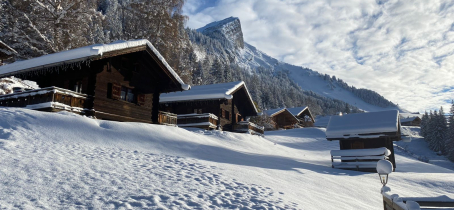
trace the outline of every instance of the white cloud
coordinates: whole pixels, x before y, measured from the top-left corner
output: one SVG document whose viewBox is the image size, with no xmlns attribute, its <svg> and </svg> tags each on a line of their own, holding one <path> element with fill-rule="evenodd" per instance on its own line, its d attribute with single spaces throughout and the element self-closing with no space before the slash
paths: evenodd
<svg viewBox="0 0 454 210">
<path fill-rule="evenodd" d="M 188 26 L 192 28 L 199 28 L 211 22 L 233 16 L 240 18 L 245 40 L 271 56 L 286 62 L 307 67 L 320 72 L 334 75 L 359 88 L 366 88 L 376 91 L 390 100 L 410 110 L 419 111 L 438 108 L 443 104 L 448 111 L 448 101 L 454 98 L 454 4 L 449 1 L 439 0 L 428 1 L 418 0 L 410 1 L 388 0 L 360 0 L 342 1 L 320 0 L 218 0 L 208 6 L 201 4 L 194 0 L 188 0 L 184 10 L 189 17 Z"/>
</svg>

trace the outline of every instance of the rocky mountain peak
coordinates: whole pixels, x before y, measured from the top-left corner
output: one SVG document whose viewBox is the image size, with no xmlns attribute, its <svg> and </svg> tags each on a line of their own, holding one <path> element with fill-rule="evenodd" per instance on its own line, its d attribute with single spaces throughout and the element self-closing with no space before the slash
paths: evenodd
<svg viewBox="0 0 454 210">
<path fill-rule="evenodd" d="M 230 42 L 233 47 L 244 49 L 244 44 L 243 35 L 239 18 L 235 17 L 230 17 L 223 20 L 213 22 L 201 28 L 197 29 L 197 31 L 203 34 L 212 38 L 219 39 L 223 38 Z"/>
</svg>

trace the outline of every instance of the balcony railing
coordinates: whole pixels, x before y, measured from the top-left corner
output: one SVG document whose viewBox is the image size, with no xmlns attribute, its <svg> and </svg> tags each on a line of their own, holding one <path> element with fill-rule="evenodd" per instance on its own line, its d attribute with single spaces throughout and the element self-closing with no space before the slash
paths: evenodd
<svg viewBox="0 0 454 210">
<path fill-rule="evenodd" d="M 246 121 L 242 121 L 240 122 L 239 122 L 232 127 L 234 127 L 233 131 L 236 132 L 245 133 L 249 133 L 257 135 L 264 135 L 264 127 L 262 126 L 257 125 L 251 122 Z"/>
<path fill-rule="evenodd" d="M 178 115 L 178 126 L 181 127 L 195 127 L 207 129 L 216 129 L 216 128 L 218 124 L 218 117 L 215 115 L 211 113 L 203 113 L 201 114 L 186 114 Z"/>
<path fill-rule="evenodd" d="M 177 125 L 177 115 L 172 113 L 160 111 L 159 112 L 158 118 L 159 124 L 166 125 Z"/>
<path fill-rule="evenodd" d="M 44 88 L 26 91 L 20 93 L 16 93 L 4 95 L 0 95 L 0 106 L 13 107 L 21 107 L 31 109 L 49 111 L 60 111 L 64 110 L 82 114 L 90 115 L 92 112 L 92 105 L 93 97 L 88 95 L 79 93 L 69 90 L 61 88 L 55 87 L 48 87 Z"/>
</svg>

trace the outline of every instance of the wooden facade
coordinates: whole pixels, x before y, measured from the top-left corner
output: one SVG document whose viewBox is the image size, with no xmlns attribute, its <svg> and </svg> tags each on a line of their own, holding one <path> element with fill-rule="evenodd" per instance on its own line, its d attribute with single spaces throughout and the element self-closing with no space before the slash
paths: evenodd
<svg viewBox="0 0 454 210">
<path fill-rule="evenodd" d="M 294 128 L 299 121 L 288 109 L 284 108 L 279 110 L 280 109 L 270 110 L 265 112 L 271 119 L 274 129 L 290 129 Z"/>
<path fill-rule="evenodd" d="M 83 94 L 56 87 L 50 87 L 46 88 L 27 91 L 20 93 L 11 94 L 5 95 L 0 95 L 0 106 L 11 107 L 20 107 L 43 111 L 56 112 L 63 110 L 86 115 L 93 115 L 91 107 L 92 107 L 93 98 L 85 94 Z"/>
<path fill-rule="evenodd" d="M 392 153 L 388 156 L 390 163 L 391 161 L 395 170 L 396 167 L 395 154 L 394 152 L 393 141 L 397 141 L 401 140 L 401 128 L 399 118 L 399 114 L 397 110 L 391 110 L 387 111 L 352 114 L 341 116 L 332 116 L 326 131 L 327 139 L 328 141 L 339 140 L 340 150 L 361 149 L 379 148 L 384 147 L 388 149 Z M 345 128 L 345 131 L 338 128 Z M 384 116 L 381 120 L 380 116 Z M 369 131 L 375 131 L 372 133 Z"/>
<path fill-rule="evenodd" d="M 248 99 L 245 91 L 240 89 L 240 90 L 234 93 L 232 99 L 218 99 L 210 100 L 212 99 L 202 100 L 189 101 L 177 102 L 171 102 L 161 103 L 160 108 L 163 111 L 175 113 L 179 115 L 182 114 L 190 114 L 195 113 L 199 114 L 206 113 L 211 113 L 217 116 L 218 120 L 217 125 L 224 130 L 232 130 L 232 125 L 244 120 L 246 116 L 256 116 L 257 114 L 254 109 L 249 106 L 244 102 Z"/>
<path fill-rule="evenodd" d="M 20 78 L 34 81 L 41 87 L 48 87 L 53 86 L 70 90 L 86 95 L 92 98 L 87 108 L 93 110 L 92 115 L 99 119 L 119 121 L 128 121 L 152 123 L 159 123 L 160 118 L 159 109 L 159 97 L 162 92 L 183 91 L 183 85 L 181 81 L 154 49 L 147 44 L 143 45 L 110 51 L 101 55 L 93 56 L 82 61 L 80 59 L 71 65 L 66 62 L 55 63 L 45 66 L 40 66 L 27 69 L 26 73 L 22 70 L 2 75 L 0 67 L 0 76 L 15 76 Z"/>
<path fill-rule="evenodd" d="M 401 125 L 404 126 L 421 126 L 421 122 L 422 122 L 421 118 L 417 117 L 412 117 L 410 118 L 401 118 Z"/>
<path fill-rule="evenodd" d="M 286 108 L 298 119 L 298 123 L 297 124 L 301 127 L 313 127 L 315 122 L 315 119 L 311 112 L 310 113 L 309 107 L 305 106 L 307 107 L 302 107 Z"/>
<path fill-rule="evenodd" d="M 371 138 L 363 139 L 359 138 L 355 139 L 355 138 L 351 139 L 339 140 L 340 150 L 359 149 L 377 148 L 384 147 L 391 151 L 391 155 L 388 158 L 389 161 L 392 162 L 394 169 L 396 168 L 396 163 L 394 153 L 393 141 L 396 140 L 396 137 L 381 137 L 377 138 Z M 376 171 L 374 167 L 372 171 Z"/>
<path fill-rule="evenodd" d="M 191 127 L 201 127 L 208 129 L 212 129 L 214 124 L 220 129 L 230 131 L 235 131 L 235 125 L 239 122 L 243 121 L 249 116 L 256 116 L 257 112 L 249 93 L 243 82 L 231 82 L 233 83 L 228 83 L 200 86 L 194 86 L 191 90 L 181 93 L 177 93 L 165 94 L 168 96 L 163 96 L 164 100 L 160 102 L 160 110 L 163 111 L 175 113 L 178 115 L 184 115 L 184 119 L 179 117 L 179 126 L 184 126 L 183 121 L 187 124 L 206 123 Z M 223 97 L 206 98 L 206 91 L 210 92 L 211 86 L 214 89 L 220 86 L 226 86 L 229 91 L 218 94 Z M 191 117 L 191 115 L 198 115 L 196 114 L 203 115 L 212 114 L 216 116 L 217 122 L 215 123 L 207 124 L 208 117 L 202 121 L 196 116 Z"/>
</svg>

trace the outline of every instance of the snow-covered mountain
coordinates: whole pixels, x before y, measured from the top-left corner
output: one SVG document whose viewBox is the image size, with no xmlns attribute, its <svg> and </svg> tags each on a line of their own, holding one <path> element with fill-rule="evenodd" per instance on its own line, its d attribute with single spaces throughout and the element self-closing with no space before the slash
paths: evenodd
<svg viewBox="0 0 454 210">
<path fill-rule="evenodd" d="M 304 90 L 311 91 L 319 95 L 343 101 L 366 111 L 377 111 L 393 109 L 398 109 L 401 111 L 406 111 L 399 107 L 373 91 L 351 87 L 340 79 L 326 75 L 310 69 L 282 62 L 270 56 L 244 41 L 240 20 L 234 17 L 230 17 L 223 20 L 211 23 L 196 30 L 204 35 L 219 42 L 223 47 L 215 45 L 214 49 L 209 49 L 200 42 L 195 42 L 194 46 L 198 60 L 204 59 L 208 54 L 217 56 L 220 59 L 229 62 L 235 63 L 252 73 L 260 73 L 261 68 L 275 72 L 285 71 L 289 73 L 290 78 L 300 86 Z M 210 43 L 208 40 L 204 43 Z"/>
</svg>

